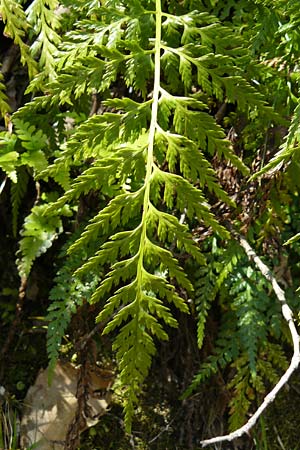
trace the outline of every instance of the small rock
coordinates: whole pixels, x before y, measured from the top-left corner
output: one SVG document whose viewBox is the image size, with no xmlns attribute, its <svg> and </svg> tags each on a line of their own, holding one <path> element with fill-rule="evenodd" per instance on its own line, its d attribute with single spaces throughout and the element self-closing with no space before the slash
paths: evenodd
<svg viewBox="0 0 300 450">
<path fill-rule="evenodd" d="M 69 363 L 65 364 L 57 363 L 51 385 L 48 385 L 48 368 L 40 371 L 34 385 L 29 388 L 24 403 L 24 410 L 21 425 L 21 444 L 22 448 L 27 448 L 35 443 L 38 450 L 62 450 L 64 447 L 64 442 L 70 425 L 74 418 L 78 405 L 76 396 L 78 376 L 79 370 Z M 86 419 L 86 428 L 98 422 L 100 416 L 104 414 L 108 406 L 110 397 L 107 392 L 102 398 L 94 398 L 92 393 L 109 387 L 112 381 L 112 377 L 102 377 L 100 369 L 96 376 L 94 371 L 90 379 L 88 404 L 91 408 L 93 415 L 91 420 Z"/>
</svg>

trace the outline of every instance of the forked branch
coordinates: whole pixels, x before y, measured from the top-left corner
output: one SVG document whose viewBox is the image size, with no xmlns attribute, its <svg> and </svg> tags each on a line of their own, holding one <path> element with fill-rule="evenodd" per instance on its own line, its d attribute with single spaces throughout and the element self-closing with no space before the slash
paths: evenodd
<svg viewBox="0 0 300 450">
<path fill-rule="evenodd" d="M 295 325 L 292 312 L 286 301 L 285 294 L 279 285 L 276 279 L 267 265 L 263 263 L 259 256 L 255 252 L 244 237 L 231 229 L 231 233 L 244 249 L 249 259 L 253 261 L 262 274 L 271 284 L 278 299 L 282 306 L 282 315 L 288 324 L 292 338 L 294 350 L 290 365 L 284 374 L 269 394 L 265 398 L 261 405 L 251 417 L 246 424 L 235 431 L 227 435 L 219 436 L 209 439 L 201 441 L 202 447 L 225 441 L 232 441 L 246 433 L 249 433 L 250 429 L 254 426 L 263 412 L 273 401 L 280 390 L 287 382 L 292 374 L 298 367 L 300 359 L 299 339 L 300 338 Z"/>
</svg>

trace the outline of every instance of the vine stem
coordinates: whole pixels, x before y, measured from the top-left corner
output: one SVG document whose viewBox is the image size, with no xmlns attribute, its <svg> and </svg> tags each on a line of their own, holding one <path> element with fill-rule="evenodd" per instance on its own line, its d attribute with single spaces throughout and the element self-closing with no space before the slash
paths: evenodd
<svg viewBox="0 0 300 450">
<path fill-rule="evenodd" d="M 241 436 L 246 433 L 249 433 L 250 429 L 254 426 L 265 409 L 273 402 L 281 388 L 285 385 L 294 371 L 298 368 L 300 360 L 300 355 L 299 342 L 300 338 L 295 325 L 292 311 L 286 301 L 285 292 L 282 290 L 273 274 L 269 268 L 260 258 L 249 244 L 245 238 L 230 227 L 231 234 L 240 244 L 244 250 L 249 260 L 253 261 L 264 277 L 271 283 L 276 296 L 280 303 L 282 308 L 282 315 L 287 322 L 289 327 L 293 343 L 294 351 L 289 367 L 275 386 L 264 399 L 261 405 L 251 417 L 246 424 L 235 431 L 227 435 L 214 437 L 200 442 L 203 447 L 213 444 L 225 441 L 231 441 Z"/>
</svg>

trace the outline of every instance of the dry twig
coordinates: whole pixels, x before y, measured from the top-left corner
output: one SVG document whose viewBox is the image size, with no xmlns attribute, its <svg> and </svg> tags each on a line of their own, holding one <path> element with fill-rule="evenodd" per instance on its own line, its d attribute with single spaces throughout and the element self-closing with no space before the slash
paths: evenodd
<svg viewBox="0 0 300 450">
<path fill-rule="evenodd" d="M 235 431 L 227 435 L 219 436 L 209 439 L 201 441 L 201 445 L 205 447 L 209 445 L 225 441 L 232 441 L 246 433 L 249 433 L 250 430 L 255 424 L 265 409 L 273 402 L 281 388 L 286 384 L 292 374 L 298 367 L 300 360 L 299 340 L 300 338 L 294 323 L 292 312 L 286 301 L 285 294 L 279 285 L 276 279 L 270 270 L 255 253 L 255 252 L 244 237 L 231 229 L 231 233 L 239 242 L 245 251 L 249 259 L 252 260 L 263 275 L 271 284 L 278 299 L 282 306 L 282 315 L 287 322 L 289 327 L 293 343 L 294 351 L 289 367 L 269 394 L 265 397 L 263 402 L 246 424 Z"/>
</svg>

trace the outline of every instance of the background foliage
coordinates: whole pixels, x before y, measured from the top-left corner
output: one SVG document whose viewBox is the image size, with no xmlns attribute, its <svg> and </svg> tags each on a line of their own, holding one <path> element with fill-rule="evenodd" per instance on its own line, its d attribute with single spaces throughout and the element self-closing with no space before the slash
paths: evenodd
<svg viewBox="0 0 300 450">
<path fill-rule="evenodd" d="M 34 0 L 30 2 L 0 0 L 3 40 L 1 49 L 0 100 L 1 123 L 0 142 L 2 242 L 1 249 L 1 298 L 2 359 L 7 358 L 9 347 L 24 348 L 38 367 L 46 362 L 35 354 L 28 340 L 30 333 L 38 332 L 38 345 L 44 347 L 42 332 L 47 329 L 47 349 L 51 367 L 62 356 L 80 361 L 79 341 L 96 327 L 103 328 L 102 336 L 95 334 L 99 360 L 115 367 L 117 378 L 115 388 L 117 416 L 121 419 L 120 404 L 125 412 L 123 428 L 141 448 L 174 448 L 170 437 L 177 439 L 182 448 L 196 448 L 201 438 L 239 427 L 287 367 L 291 349 L 287 328 L 270 287 L 229 234 L 228 224 L 241 232 L 272 269 L 296 312 L 298 308 L 299 264 L 299 159 L 298 154 L 299 114 L 299 10 L 293 1 L 160 1 L 78 1 Z M 25 372 L 17 357 L 9 362 L 20 373 L 14 379 L 2 371 L 3 380 L 19 398 L 25 395 L 26 383 L 35 376 Z M 242 448 L 267 448 L 266 425 L 264 421 Z M 147 435 L 151 421 L 164 430 L 153 437 Z M 111 428 L 116 416 L 112 415 L 102 430 Z M 92 433 L 82 448 L 95 445 Z M 88 318 L 84 326 L 78 325 L 83 315 Z M 170 425 L 180 423 L 180 432 Z M 125 442 L 111 445 L 127 448 Z M 139 424 L 133 413 L 137 407 Z"/>
</svg>

